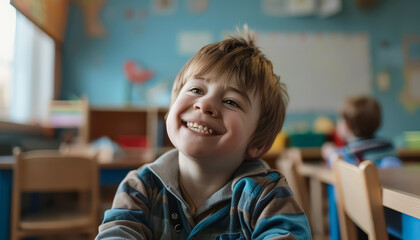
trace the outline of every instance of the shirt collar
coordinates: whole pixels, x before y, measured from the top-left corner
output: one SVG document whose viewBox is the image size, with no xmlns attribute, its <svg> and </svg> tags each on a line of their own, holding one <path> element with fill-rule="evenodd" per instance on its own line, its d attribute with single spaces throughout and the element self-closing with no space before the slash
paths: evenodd
<svg viewBox="0 0 420 240">
<path fill-rule="evenodd" d="M 252 159 L 248 160 L 245 160 L 234 173 L 232 179 L 224 186 L 212 195 L 196 213 L 199 214 L 214 205 L 231 198 L 234 186 L 240 179 L 261 174 L 266 174 L 269 172 L 270 168 L 267 163 L 259 159 Z M 165 185 L 166 189 L 183 201 L 183 200 L 179 184 L 179 168 L 178 155 L 179 151 L 176 149 L 172 149 L 161 156 L 152 163 L 147 166 L 160 180 Z"/>
</svg>

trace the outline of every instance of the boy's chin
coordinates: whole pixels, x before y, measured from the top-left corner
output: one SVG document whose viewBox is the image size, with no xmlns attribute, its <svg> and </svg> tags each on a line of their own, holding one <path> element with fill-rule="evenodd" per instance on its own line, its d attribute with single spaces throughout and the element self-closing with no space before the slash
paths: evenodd
<svg viewBox="0 0 420 240">
<path fill-rule="evenodd" d="M 240 162 L 244 161 L 247 158 L 244 153 L 244 155 L 238 159 L 238 156 L 230 156 L 227 154 L 222 154 L 219 152 L 208 150 L 210 151 L 193 151 L 189 149 L 185 151 L 179 150 L 182 155 L 187 158 L 195 162 L 204 164 L 205 165 L 220 165 L 227 164 L 227 161 L 232 162 Z"/>
<path fill-rule="evenodd" d="M 192 149 L 183 149 L 185 150 L 180 149 L 179 151 L 186 157 L 190 159 L 205 159 L 209 158 L 216 157 L 214 154 L 209 151 L 198 150 Z"/>
<path fill-rule="evenodd" d="M 198 150 L 188 149 L 186 150 L 178 150 L 182 153 L 181 154 L 188 158 L 197 162 L 201 162 L 202 161 L 207 163 L 209 161 L 214 163 L 219 162 L 225 162 L 225 159 L 230 158 L 225 154 L 220 154 L 220 152 L 213 151 L 209 150 L 208 151 L 202 150 Z M 245 156 L 242 158 L 245 159 Z"/>
</svg>

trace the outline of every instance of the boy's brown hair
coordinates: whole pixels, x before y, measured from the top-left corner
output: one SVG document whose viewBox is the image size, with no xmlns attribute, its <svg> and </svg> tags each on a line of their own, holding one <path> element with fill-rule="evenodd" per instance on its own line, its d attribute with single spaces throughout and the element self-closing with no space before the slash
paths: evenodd
<svg viewBox="0 0 420 240">
<path fill-rule="evenodd" d="M 284 83 L 280 83 L 280 77 L 274 74 L 272 63 L 264 55 L 255 44 L 253 36 L 245 28 L 246 34 L 245 38 L 230 37 L 223 41 L 207 45 L 197 52 L 184 66 L 178 74 L 173 85 L 172 91 L 171 104 L 175 101 L 181 89 L 190 78 L 203 76 L 211 72 L 216 74 L 216 78 L 227 73 L 227 80 L 235 80 L 241 91 L 246 92 L 251 89 L 261 100 L 261 111 L 257 127 L 247 147 L 267 148 L 271 146 L 276 136 L 280 131 L 284 122 L 287 104 L 289 99 Z"/>
<path fill-rule="evenodd" d="M 367 96 L 356 96 L 346 100 L 341 110 L 341 116 L 345 121 L 352 132 L 356 137 L 367 138 L 373 137 L 375 132 L 379 127 L 381 123 L 381 109 L 380 105 L 374 98 Z"/>
</svg>

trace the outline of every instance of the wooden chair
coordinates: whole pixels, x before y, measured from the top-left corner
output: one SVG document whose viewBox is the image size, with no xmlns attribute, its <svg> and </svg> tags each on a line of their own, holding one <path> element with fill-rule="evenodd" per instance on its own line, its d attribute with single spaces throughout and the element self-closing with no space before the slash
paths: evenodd
<svg viewBox="0 0 420 240">
<path fill-rule="evenodd" d="M 305 179 L 299 172 L 299 167 L 302 163 L 302 158 L 300 150 L 297 148 L 288 148 L 290 149 L 285 149 L 275 163 L 277 169 L 279 169 L 281 173 L 285 176 L 289 186 L 293 192 L 297 201 L 303 209 L 307 215 L 309 219 L 310 211 L 309 193 L 307 184 Z"/>
<path fill-rule="evenodd" d="M 337 197 L 337 207 L 340 223 L 341 238 L 344 240 L 350 240 L 357 239 L 357 232 L 356 225 L 368 235 L 369 239 L 376 240 L 387 240 L 388 238 L 384 214 L 384 210 L 382 204 L 382 192 L 376 165 L 369 161 L 364 161 L 357 167 L 342 160 L 340 156 L 336 156 L 333 166 L 335 176 Z"/>
<path fill-rule="evenodd" d="M 322 189 L 319 187 L 311 186 L 311 190 L 313 188 L 320 191 L 314 192 L 310 192 L 307 180 L 300 172 L 300 166 L 303 164 L 301 150 L 298 148 L 289 148 L 284 150 L 275 163 L 277 169 L 285 176 L 289 186 L 293 192 L 295 196 L 295 198 L 302 208 L 307 216 L 311 226 L 313 240 L 328 239 L 328 236 L 326 224 L 326 218 L 322 217 L 325 215 L 326 209 L 315 209 L 310 205 L 312 204 L 311 199 L 312 194 L 322 194 Z M 313 183 L 309 181 L 311 184 Z"/>
<path fill-rule="evenodd" d="M 14 167 L 12 205 L 11 216 L 11 239 L 14 240 L 26 237 L 33 236 L 44 237 L 48 236 L 52 237 L 58 235 L 83 234 L 90 239 L 94 239 L 97 232 L 98 220 L 99 183 L 98 176 L 98 169 L 96 157 L 72 156 L 65 156 L 56 151 L 30 151 L 23 154 L 19 148 L 14 148 L 14 153 L 16 161 Z M 62 194 L 72 192 L 77 192 L 82 196 L 74 201 L 75 207 L 71 207 L 68 203 L 62 203 L 60 208 L 56 209 L 47 209 L 40 207 L 33 212 L 33 208 L 26 212 L 21 209 L 24 198 L 24 193 L 52 194 L 57 193 Z"/>
</svg>

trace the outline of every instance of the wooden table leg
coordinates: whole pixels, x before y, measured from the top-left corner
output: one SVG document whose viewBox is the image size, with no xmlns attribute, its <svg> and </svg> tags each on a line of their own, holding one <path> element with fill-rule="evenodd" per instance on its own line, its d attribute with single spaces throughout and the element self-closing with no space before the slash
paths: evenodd
<svg viewBox="0 0 420 240">
<path fill-rule="evenodd" d="M 310 178 L 309 183 L 310 183 L 311 215 L 311 223 L 312 231 L 314 236 L 319 236 L 328 237 L 328 232 L 327 221 L 328 221 L 326 213 L 326 194 L 325 185 L 316 179 Z"/>
</svg>

